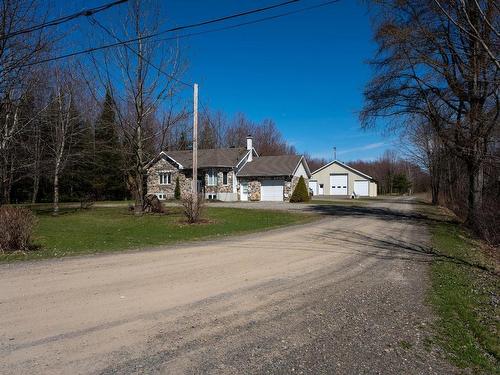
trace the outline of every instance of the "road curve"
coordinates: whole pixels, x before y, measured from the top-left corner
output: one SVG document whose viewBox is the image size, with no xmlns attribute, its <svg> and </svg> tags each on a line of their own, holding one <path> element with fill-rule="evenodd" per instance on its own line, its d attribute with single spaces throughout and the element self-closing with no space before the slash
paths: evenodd
<svg viewBox="0 0 500 375">
<path fill-rule="evenodd" d="M 375 203 L 358 209 L 347 207 L 328 210 L 318 207 L 326 217 L 315 223 L 227 240 L 157 250 L 0 265 L 0 374 L 16 374 L 207 373 L 225 374 L 260 373 L 329 373 L 440 374 L 453 372 L 436 351 L 425 347 L 433 317 L 424 302 L 428 279 L 427 233 L 423 223 L 411 212 L 411 201 L 395 200 Z"/>
</svg>

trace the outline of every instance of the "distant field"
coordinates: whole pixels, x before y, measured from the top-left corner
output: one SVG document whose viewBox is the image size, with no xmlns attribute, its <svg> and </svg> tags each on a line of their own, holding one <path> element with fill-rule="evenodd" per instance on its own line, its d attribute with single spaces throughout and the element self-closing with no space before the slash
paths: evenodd
<svg viewBox="0 0 500 375">
<path fill-rule="evenodd" d="M 232 208 L 207 207 L 204 216 L 206 223 L 191 225 L 184 223 L 184 218 L 179 207 L 170 207 L 167 215 L 153 215 L 135 216 L 124 207 L 96 208 L 81 210 L 65 204 L 59 216 L 53 217 L 49 206 L 38 205 L 33 208 L 38 220 L 35 232 L 35 243 L 40 246 L 39 250 L 26 253 L 0 254 L 0 261 L 22 260 L 69 256 L 70 255 L 98 253 L 150 247 L 204 239 L 208 239 L 265 230 L 298 223 L 303 223 L 313 220 L 314 216 L 284 211 L 251 210 Z"/>
</svg>

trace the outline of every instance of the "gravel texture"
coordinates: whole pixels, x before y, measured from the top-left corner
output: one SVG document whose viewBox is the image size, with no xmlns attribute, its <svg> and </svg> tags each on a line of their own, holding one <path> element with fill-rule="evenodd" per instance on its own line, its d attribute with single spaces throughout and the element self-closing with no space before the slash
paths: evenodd
<svg viewBox="0 0 500 375">
<path fill-rule="evenodd" d="M 222 374 L 260 373 L 267 374 L 453 374 L 457 371 L 445 362 L 441 353 L 428 344 L 433 317 L 424 301 L 428 284 L 428 234 L 418 215 L 412 214 L 410 200 L 377 201 L 359 209 L 349 207 L 334 209 L 317 208 L 326 218 L 311 224 L 203 244 L 147 251 L 0 265 L 0 374 L 72 373 L 131 374 L 153 373 Z"/>
</svg>

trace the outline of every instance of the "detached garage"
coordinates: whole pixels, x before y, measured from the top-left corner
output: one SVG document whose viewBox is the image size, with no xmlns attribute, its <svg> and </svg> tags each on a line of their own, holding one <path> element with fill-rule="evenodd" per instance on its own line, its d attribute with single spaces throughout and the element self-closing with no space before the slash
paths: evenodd
<svg viewBox="0 0 500 375">
<path fill-rule="evenodd" d="M 285 201 L 289 199 L 301 175 L 305 180 L 306 184 L 310 176 L 310 172 L 306 161 L 304 157 L 299 155 L 283 155 L 281 156 L 262 156 L 246 162 L 237 173 L 239 197 L 241 201 Z"/>
<path fill-rule="evenodd" d="M 314 196 L 350 196 L 354 195 L 364 197 L 373 197 L 377 196 L 377 185 L 374 179 L 370 176 L 339 161 L 335 160 L 312 172 L 309 182 L 309 186 Z"/>
</svg>

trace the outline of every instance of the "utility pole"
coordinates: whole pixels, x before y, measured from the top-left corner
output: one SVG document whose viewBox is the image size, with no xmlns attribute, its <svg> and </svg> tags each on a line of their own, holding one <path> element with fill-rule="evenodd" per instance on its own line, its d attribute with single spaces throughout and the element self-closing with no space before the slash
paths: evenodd
<svg viewBox="0 0 500 375">
<path fill-rule="evenodd" d="M 193 199 L 198 199 L 197 182 L 197 167 L 198 161 L 197 157 L 198 139 L 198 84 L 194 82 L 193 90 L 194 88 L 193 95 L 193 134 L 192 165 L 192 174 L 193 172 L 192 181 L 192 185 Z"/>
</svg>

